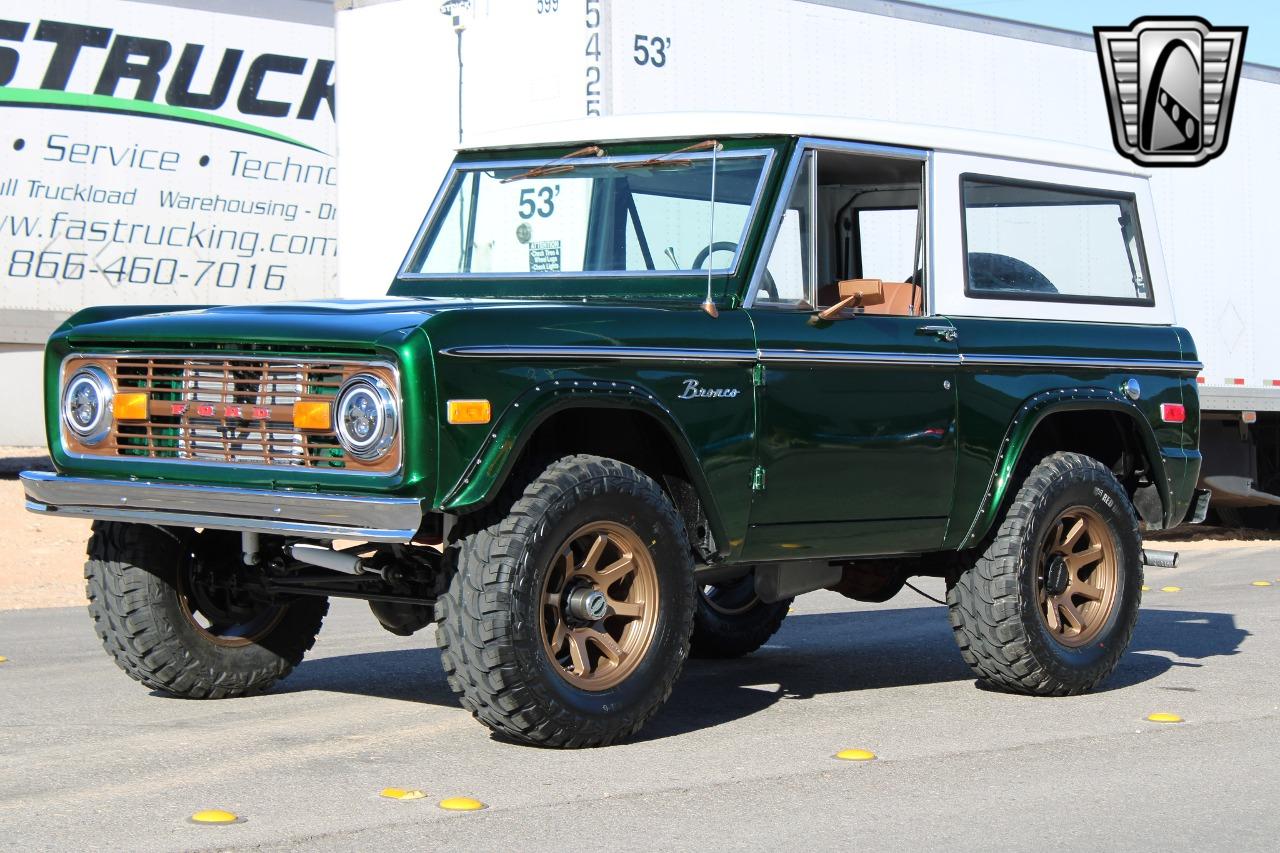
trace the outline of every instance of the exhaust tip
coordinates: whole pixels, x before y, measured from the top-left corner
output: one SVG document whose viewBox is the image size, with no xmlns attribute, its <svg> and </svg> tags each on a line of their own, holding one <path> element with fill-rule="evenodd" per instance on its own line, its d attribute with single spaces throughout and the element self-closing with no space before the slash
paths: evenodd
<svg viewBox="0 0 1280 853">
<path fill-rule="evenodd" d="M 1145 565 L 1162 568 L 1176 568 L 1179 553 L 1174 551 L 1164 551 L 1144 549 L 1141 551 L 1142 563 Z"/>
</svg>

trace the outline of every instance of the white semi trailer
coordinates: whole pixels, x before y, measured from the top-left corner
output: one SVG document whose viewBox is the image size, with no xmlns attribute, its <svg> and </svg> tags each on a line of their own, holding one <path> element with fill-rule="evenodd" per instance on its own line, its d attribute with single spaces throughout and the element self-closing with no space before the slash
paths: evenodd
<svg viewBox="0 0 1280 853">
<path fill-rule="evenodd" d="M 608 114 L 720 110 L 832 114 L 1038 137 L 1113 150 L 1093 36 L 886 0 L 470 0 L 339 0 L 337 32 L 343 119 L 339 124 L 342 291 L 352 295 L 384 292 L 434 192 L 460 133 L 477 136 L 502 127 Z M 1244 64 L 1227 152 L 1203 167 L 1155 170 L 1153 182 L 1160 231 L 1180 323 L 1192 330 L 1205 367 L 1202 377 L 1204 478 L 1226 520 L 1274 524 L 1273 507 L 1280 503 L 1280 340 L 1271 319 L 1280 315 L 1280 289 L 1273 286 L 1274 204 L 1279 195 L 1280 69 Z M 1130 21 L 1106 19 L 1096 24 L 1126 26 Z M 1249 21 L 1221 20 L 1218 25 L 1247 25 Z M 1117 167 L 1130 165 L 1113 151 Z"/>
<path fill-rule="evenodd" d="M 0 445 L 43 445 L 41 362 L 44 340 L 70 314 L 86 305 L 245 303 L 272 299 L 329 296 L 337 294 L 336 185 L 332 0 L 0 0 L 0 333 L 0 370 L 9 410 L 0 422 Z"/>
</svg>

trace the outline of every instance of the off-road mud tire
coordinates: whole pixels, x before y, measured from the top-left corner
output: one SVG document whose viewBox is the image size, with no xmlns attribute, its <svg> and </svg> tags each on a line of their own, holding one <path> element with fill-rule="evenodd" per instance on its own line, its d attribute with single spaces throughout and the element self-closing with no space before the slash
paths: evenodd
<svg viewBox="0 0 1280 853">
<path fill-rule="evenodd" d="M 688 654 L 695 602 L 691 551 L 683 523 L 667 496 L 651 478 L 621 461 L 578 454 L 554 461 L 531 481 L 502 517 L 480 517 L 448 546 L 445 559 L 454 566 L 447 594 L 437 603 L 437 639 L 449 685 L 465 708 L 501 738 L 542 746 L 571 748 L 604 746 L 635 734 L 666 702 Z M 636 669 L 617 686 L 599 692 L 579 689 L 558 674 L 543 646 L 539 592 L 551 564 L 574 529 L 596 520 L 619 523 L 643 535 L 657 570 L 659 613 L 652 640 Z"/>
<path fill-rule="evenodd" d="M 1076 453 L 1058 452 L 1047 457 L 1030 470 L 1008 508 L 998 530 L 985 549 L 948 590 L 949 618 L 963 657 L 984 684 L 1006 691 L 1041 696 L 1075 695 L 1091 690 L 1112 673 L 1129 643 L 1137 620 L 1143 577 L 1138 519 L 1126 492 L 1111 471 L 1096 459 Z M 1114 538 L 1119 578 L 1115 601 L 1099 635 L 1087 645 L 1072 649 L 1057 642 L 1046 627 L 1033 593 L 1039 549 L 1047 528 L 1063 509 L 1071 506 L 1086 506 L 1098 512 Z"/>
<path fill-rule="evenodd" d="M 794 599 L 768 603 L 755 599 L 754 604 L 741 612 L 727 613 L 712 606 L 704 594 L 700 593 L 691 641 L 690 657 L 706 659 L 727 659 L 745 656 L 759 649 L 779 630 Z M 733 583 L 754 584 L 754 579 L 749 576 Z"/>
<path fill-rule="evenodd" d="M 176 574 L 190 557 L 189 530 L 164 530 L 150 525 L 95 521 L 85 571 L 90 616 L 107 652 L 128 675 L 148 687 L 180 698 L 213 699 L 259 694 L 290 673 L 314 643 L 328 608 L 327 598 L 306 596 L 289 603 L 270 631 L 248 645 L 228 647 L 215 644 L 188 619 L 180 603 Z"/>
</svg>

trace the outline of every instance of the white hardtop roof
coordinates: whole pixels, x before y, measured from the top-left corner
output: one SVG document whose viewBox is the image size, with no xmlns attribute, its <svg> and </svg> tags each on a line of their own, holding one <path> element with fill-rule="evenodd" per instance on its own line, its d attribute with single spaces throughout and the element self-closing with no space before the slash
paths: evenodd
<svg viewBox="0 0 1280 853">
<path fill-rule="evenodd" d="M 764 136 L 802 136 L 990 156 L 1112 172 L 1147 177 L 1146 173 L 1114 151 L 1041 139 L 936 126 L 910 124 L 834 116 L 737 112 L 666 112 L 588 118 L 510 128 L 467 138 L 458 150 L 471 151 L 669 138 Z"/>
</svg>

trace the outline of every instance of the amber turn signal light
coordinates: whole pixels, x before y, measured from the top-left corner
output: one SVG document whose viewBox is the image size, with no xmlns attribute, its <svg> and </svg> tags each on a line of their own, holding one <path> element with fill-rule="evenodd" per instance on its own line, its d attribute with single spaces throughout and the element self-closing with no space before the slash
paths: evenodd
<svg viewBox="0 0 1280 853">
<path fill-rule="evenodd" d="M 115 395 L 113 402 L 113 414 L 116 420 L 125 421 L 142 421 L 147 419 L 149 398 L 147 393 L 120 393 Z"/>
<path fill-rule="evenodd" d="M 449 400 L 447 406 L 447 419 L 450 424 L 487 424 L 491 418 L 491 403 L 487 400 Z"/>
<path fill-rule="evenodd" d="M 325 430 L 331 428 L 331 406 L 330 402 L 300 401 L 294 404 L 293 415 L 293 423 L 296 429 L 313 430 Z"/>
</svg>

